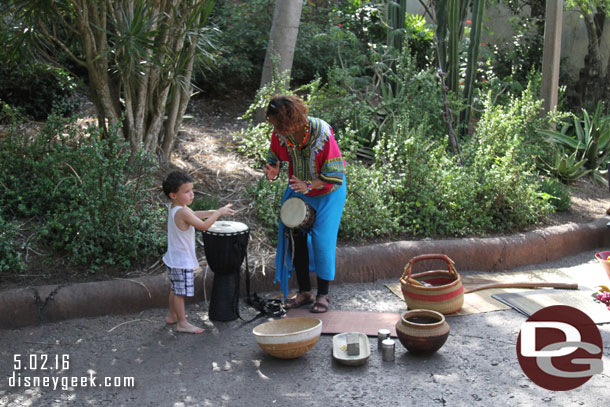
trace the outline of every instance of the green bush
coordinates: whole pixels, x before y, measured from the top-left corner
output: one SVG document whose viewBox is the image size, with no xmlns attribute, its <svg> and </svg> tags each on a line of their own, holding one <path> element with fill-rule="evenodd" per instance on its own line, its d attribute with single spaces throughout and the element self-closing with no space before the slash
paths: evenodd
<svg viewBox="0 0 610 407">
<path fill-rule="evenodd" d="M 457 157 L 448 154 L 445 145 L 429 135 L 429 128 L 423 125 L 413 129 L 407 115 L 398 117 L 394 131 L 383 134 L 375 149 L 376 165 L 385 172 L 385 177 L 391 181 L 389 192 L 394 199 L 394 215 L 399 222 L 399 232 L 420 236 L 449 236 L 480 235 L 509 230 L 518 230 L 526 225 L 538 222 L 551 212 L 551 206 L 540 192 L 539 179 L 535 171 L 535 152 L 538 148 L 539 138 L 534 130 L 540 124 L 539 101 L 529 92 L 525 92 L 523 97 L 514 99 L 509 107 L 491 106 L 484 112 L 474 137 L 462 141 L 464 165 L 460 165 Z"/>
<path fill-rule="evenodd" d="M 292 78 L 295 84 L 307 83 L 318 77 L 326 79 L 333 66 L 340 66 L 346 69 L 359 71 L 367 66 L 367 46 L 373 43 L 385 43 L 386 33 L 386 25 L 383 21 L 383 11 L 381 3 L 375 4 L 368 2 L 363 5 L 361 1 L 345 2 L 307 2 L 303 5 L 292 69 Z M 255 90 L 260 80 L 271 28 L 274 8 L 274 2 L 270 0 L 236 1 L 219 0 L 209 21 L 218 28 L 219 34 L 213 38 L 219 51 L 216 59 L 217 69 L 206 71 L 195 80 L 198 87 L 211 92 L 220 92 L 235 88 Z"/>
<path fill-rule="evenodd" d="M 21 251 L 16 242 L 18 227 L 16 223 L 5 220 L 0 213 L 0 274 L 4 272 L 19 272 L 25 269 L 25 265 L 23 261 Z"/>
<path fill-rule="evenodd" d="M 280 175 L 279 179 L 273 182 L 269 182 L 263 177 L 257 183 L 250 186 L 247 190 L 248 196 L 254 201 L 255 213 L 256 217 L 261 221 L 265 231 L 274 242 L 277 238 L 279 215 L 281 204 L 281 200 L 287 184 L 285 170 Z"/>
<path fill-rule="evenodd" d="M 13 107 L 6 103 L 0 98 L 0 124 L 9 124 L 16 120 L 20 119 L 21 115 L 18 108 Z"/>
<path fill-rule="evenodd" d="M 221 92 L 226 90 L 239 88 L 254 89 L 259 84 L 270 31 L 272 23 L 273 7 L 274 2 L 270 0 L 259 0 L 237 1 L 218 0 L 208 21 L 221 31 L 214 39 L 218 50 L 216 61 L 216 69 L 206 72 L 202 77 L 196 76 L 195 81 L 198 87 L 214 92 Z"/>
<path fill-rule="evenodd" d="M 561 212 L 569 210 L 571 206 L 571 199 L 569 191 L 567 186 L 558 180 L 553 178 L 544 178 L 541 184 L 541 192 L 547 195 L 550 203 L 556 210 Z"/>
<path fill-rule="evenodd" d="M 450 235 L 456 233 L 451 227 L 443 226 L 451 221 L 447 213 L 453 208 L 448 206 L 438 189 L 443 181 L 444 169 L 448 166 L 453 166 L 442 145 L 428 136 L 428 129 L 423 124 L 415 128 L 411 128 L 410 122 L 404 118 L 398 120 L 394 131 L 383 134 L 378 144 L 375 148 L 376 164 L 384 173 L 389 184 L 388 193 L 395 200 L 392 210 L 394 218 L 399 222 L 399 232 L 418 236 L 429 236 L 446 233 Z"/>
<path fill-rule="evenodd" d="M 165 218 L 163 209 L 149 199 L 156 162 L 154 158 L 144 153 L 131 154 L 129 146 L 114 130 L 105 136 L 97 129 L 81 132 L 73 121 L 64 120 L 52 115 L 40 133 L 31 140 L 11 129 L 6 140 L 0 142 L 0 181 L 6 190 L 0 197 L 0 204 L 8 215 L 20 217 L 37 217 L 43 223 L 36 234 L 57 253 L 66 255 L 73 264 L 86 266 L 90 272 L 105 264 L 116 265 L 125 268 L 158 258 L 162 253 L 165 237 L 159 222 Z"/>
<path fill-rule="evenodd" d="M 435 33 L 433 28 L 427 24 L 424 16 L 408 13 L 406 16 L 405 30 L 407 35 L 407 42 L 409 53 L 414 59 L 419 70 L 429 69 L 433 62 L 435 53 Z"/>
<path fill-rule="evenodd" d="M 370 238 L 390 235 L 397 228 L 397 224 L 392 215 L 392 199 L 386 195 L 386 187 L 383 172 L 377 169 L 370 168 L 355 162 L 348 166 L 346 172 L 348 196 L 343 213 L 339 234 L 342 239 L 360 241 Z M 253 199 L 256 210 L 256 217 L 261 221 L 267 234 L 275 241 L 277 235 L 278 215 L 281 207 L 280 203 L 286 187 L 286 173 L 284 169 L 279 180 L 274 182 L 269 182 L 262 178 L 259 182 L 248 189 L 248 195 Z"/>
<path fill-rule="evenodd" d="M 18 66 L 4 65 L 0 66 L 0 92 L 5 102 L 12 106 L 21 108 L 25 114 L 37 120 L 45 120 L 53 110 L 62 115 L 67 115 L 73 112 L 76 107 L 75 102 L 71 99 L 77 83 L 65 70 L 42 64 L 24 64 Z"/>
<path fill-rule="evenodd" d="M 356 161 L 351 161 L 346 168 L 347 197 L 342 217 L 339 235 L 342 239 L 363 241 L 370 238 L 391 236 L 398 228 L 398 223 L 392 212 L 394 205 L 393 197 L 388 194 L 388 181 L 385 174 L 381 169 L 364 165 Z"/>
<path fill-rule="evenodd" d="M 552 208 L 548 202 L 541 198 L 539 191 L 539 179 L 536 173 L 536 159 L 542 152 L 545 140 L 535 131 L 546 123 L 546 119 L 541 117 L 541 101 L 535 95 L 530 85 L 520 96 L 512 98 L 508 106 L 493 106 L 489 97 L 486 103 L 486 108 L 480 120 L 475 134 L 463 147 L 466 165 L 472 169 L 471 177 L 479 186 L 478 197 L 479 207 L 484 209 L 490 223 L 489 231 L 513 230 L 538 221 L 550 213 Z"/>
<path fill-rule="evenodd" d="M 317 77 L 327 78 L 330 69 L 336 66 L 340 66 L 359 69 L 367 65 L 366 48 L 352 31 L 346 30 L 332 15 L 325 21 L 308 20 L 304 15 L 299 30 L 291 75 L 297 83 L 305 83 L 313 80 Z M 306 7 L 304 13 L 308 11 L 310 7 Z"/>
</svg>

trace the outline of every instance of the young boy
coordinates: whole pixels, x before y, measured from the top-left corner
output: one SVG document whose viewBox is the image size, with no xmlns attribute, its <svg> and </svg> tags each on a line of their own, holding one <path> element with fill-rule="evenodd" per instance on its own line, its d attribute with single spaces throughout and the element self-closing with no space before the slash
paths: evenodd
<svg viewBox="0 0 610 407">
<path fill-rule="evenodd" d="M 195 230 L 208 230 L 220 216 L 233 214 L 232 203 L 213 211 L 193 211 L 188 207 L 194 199 L 193 184 L 193 177 L 181 171 L 172 171 L 163 182 L 163 191 L 171 200 L 168 216 L 168 250 L 162 260 L 168 268 L 168 273 L 171 284 L 171 290 L 169 296 L 169 314 L 166 319 L 167 324 L 177 323 L 176 331 L 197 334 L 204 332 L 202 328 L 192 325 L 186 319 L 184 298 L 194 296 L 194 269 L 199 267 L 195 249 Z M 205 222 L 201 218 L 208 218 Z"/>
</svg>

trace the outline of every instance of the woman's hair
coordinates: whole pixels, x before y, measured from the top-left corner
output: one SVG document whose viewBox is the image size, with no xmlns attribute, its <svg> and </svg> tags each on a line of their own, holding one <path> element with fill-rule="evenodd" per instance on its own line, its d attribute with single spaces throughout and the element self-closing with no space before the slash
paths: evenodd
<svg viewBox="0 0 610 407">
<path fill-rule="evenodd" d="M 289 133 L 303 126 L 307 123 L 307 118 L 309 111 L 303 100 L 296 96 L 288 95 L 279 95 L 272 98 L 269 103 L 266 110 L 266 118 L 273 118 L 279 128 L 279 132 L 287 132 Z"/>
<path fill-rule="evenodd" d="M 182 171 L 177 170 L 169 173 L 163 182 L 162 187 L 165 194 L 169 199 L 169 193 L 176 193 L 180 188 L 183 184 L 190 183 L 194 182 L 193 178 L 188 174 Z"/>
</svg>

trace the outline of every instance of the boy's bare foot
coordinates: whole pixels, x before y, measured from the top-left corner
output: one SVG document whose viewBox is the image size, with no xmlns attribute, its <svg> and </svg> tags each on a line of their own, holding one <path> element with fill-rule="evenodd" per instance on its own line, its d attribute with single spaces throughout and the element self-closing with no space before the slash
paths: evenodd
<svg viewBox="0 0 610 407">
<path fill-rule="evenodd" d="M 169 325 L 171 325 L 177 323 L 177 317 L 174 315 L 168 315 L 165 320 L 165 322 Z"/>
<path fill-rule="evenodd" d="M 193 325 L 187 322 L 184 325 L 178 324 L 176 328 L 176 331 L 180 332 L 185 333 L 199 334 L 204 332 L 205 330 L 202 328 Z"/>
</svg>

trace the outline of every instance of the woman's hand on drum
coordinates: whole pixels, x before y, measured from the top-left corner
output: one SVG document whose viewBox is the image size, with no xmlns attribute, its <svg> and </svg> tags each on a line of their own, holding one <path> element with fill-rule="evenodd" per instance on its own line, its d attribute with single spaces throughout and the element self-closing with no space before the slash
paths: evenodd
<svg viewBox="0 0 610 407">
<path fill-rule="evenodd" d="M 302 193 L 305 194 L 308 192 L 308 186 L 306 182 L 301 180 L 295 176 L 293 174 L 289 181 L 290 185 L 289 183 L 290 188 L 296 192 Z"/>
<path fill-rule="evenodd" d="M 267 180 L 273 180 L 277 178 L 279 174 L 280 168 L 280 161 L 278 160 L 274 166 L 273 166 L 269 164 L 265 164 L 265 168 L 264 171 L 266 175 Z"/>
</svg>

